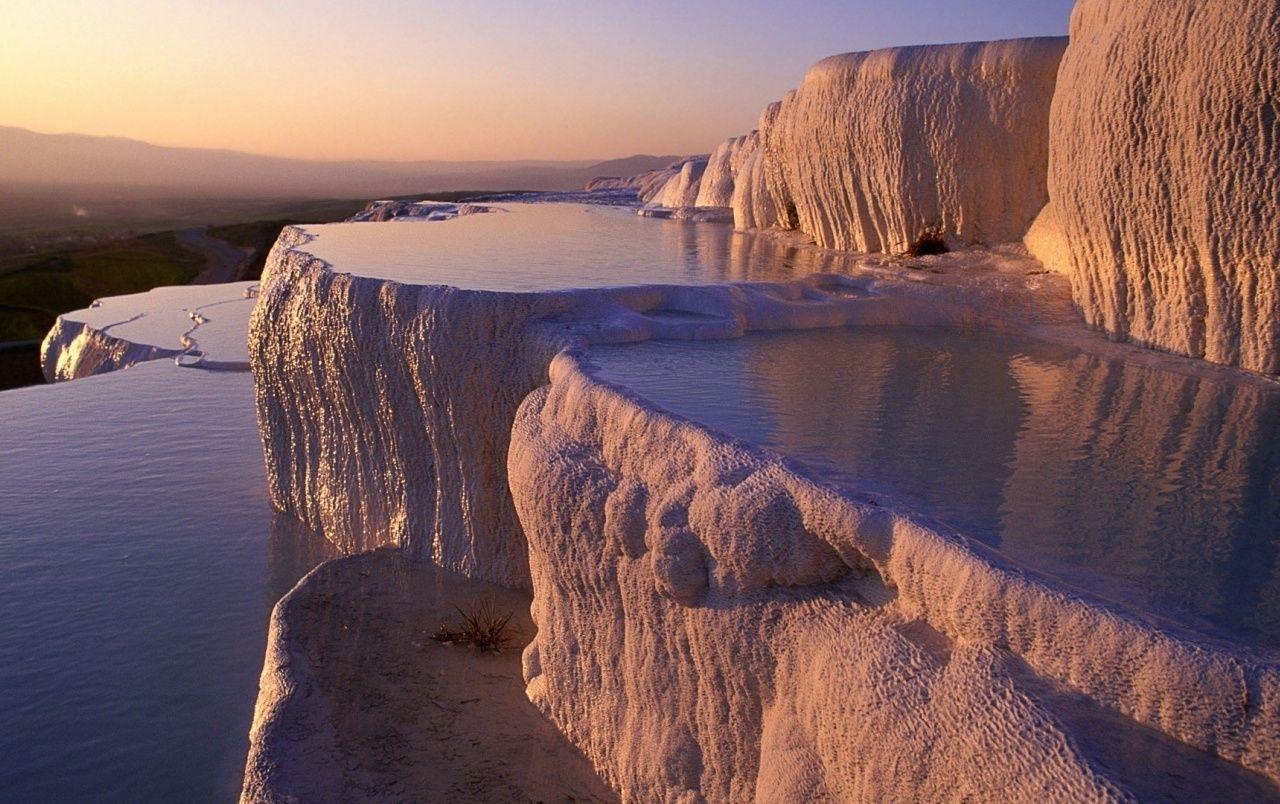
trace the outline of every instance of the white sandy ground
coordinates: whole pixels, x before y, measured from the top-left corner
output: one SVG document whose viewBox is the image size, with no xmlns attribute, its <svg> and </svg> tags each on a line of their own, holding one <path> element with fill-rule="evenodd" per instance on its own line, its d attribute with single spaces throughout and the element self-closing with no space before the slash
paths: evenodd
<svg viewBox="0 0 1280 804">
<path fill-rule="evenodd" d="M 533 633 L 527 594 L 476 582 L 403 557 L 399 552 L 384 550 L 329 562 L 315 570 L 278 604 L 271 620 L 271 634 L 262 689 L 292 692 L 286 709 L 266 694 L 260 698 L 252 734 L 261 747 L 280 761 L 251 768 L 245 779 L 245 801 L 326 801 L 611 802 L 618 798 L 595 774 L 589 762 L 537 710 L 521 692 L 520 649 Z M 442 622 L 455 629 L 461 621 L 456 607 L 467 612 L 486 602 L 511 615 L 512 645 L 500 655 L 434 641 L 432 636 Z"/>
<path fill-rule="evenodd" d="M 250 312 L 255 304 L 258 284 L 254 281 L 222 284 L 162 287 L 143 293 L 99 299 L 93 306 L 59 316 L 42 344 L 41 357 L 45 378 L 51 382 L 95 375 L 149 360 L 171 358 L 181 366 L 243 371 L 249 369 L 245 335 Z"/>
<path fill-rule="evenodd" d="M 945 324 L 1021 332 L 1115 357 L 1235 383 L 1270 383 L 1262 377 L 1107 341 L 1084 327 L 1072 308 L 1066 278 L 1048 274 L 1018 246 L 911 260 L 867 258 L 847 276 L 711 286 L 657 286 L 515 294 L 413 285 L 348 274 L 310 255 L 306 230 L 287 230 L 269 262 L 249 342 L 273 502 L 351 551 L 387 545 L 470 577 L 532 591 L 537 637 L 524 656 L 529 695 L 625 799 L 684 801 L 802 796 L 863 799 L 961 791 L 1020 800 L 1158 798 L 1200 789 L 1198 779 L 1253 799 L 1273 794 L 1280 767 L 1280 667 L 1242 646 L 1216 644 L 1061 587 L 883 501 L 836 492 L 774 457 L 672 417 L 594 379 L 572 348 L 648 338 L 727 338 L 752 330 L 848 325 Z M 273 734 L 299 727 L 288 715 L 301 693 L 287 673 L 265 676 L 248 776 L 294 761 L 294 744 Z M 1124 747 L 1146 739 L 1168 763 L 1124 761 Z M 1049 699 L 1078 701 L 1094 718 L 1070 717 Z"/>
</svg>

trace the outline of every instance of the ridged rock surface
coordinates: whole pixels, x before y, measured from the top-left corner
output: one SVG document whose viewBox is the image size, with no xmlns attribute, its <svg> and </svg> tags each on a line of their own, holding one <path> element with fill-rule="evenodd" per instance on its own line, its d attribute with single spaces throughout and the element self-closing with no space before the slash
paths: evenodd
<svg viewBox="0 0 1280 804">
<path fill-rule="evenodd" d="M 726 208 L 731 206 L 736 180 L 746 160 L 758 146 L 759 138 L 757 131 L 750 134 L 732 138 L 720 144 L 712 153 L 700 182 L 694 205 L 698 207 L 722 207 Z"/>
<path fill-rule="evenodd" d="M 906 250 L 926 230 L 937 229 L 966 243 L 994 244 L 1019 240 L 1047 200 L 1046 183 L 1049 113 L 1059 61 L 1067 40 L 1046 38 L 957 45 L 908 47 L 836 56 L 821 61 L 809 71 L 800 87 L 763 115 L 761 126 L 765 178 L 782 223 L 812 235 L 820 245 L 845 250 L 898 253 Z M 759 217 L 742 211 L 742 223 L 754 223 Z"/>
<path fill-rule="evenodd" d="M 260 298 L 250 321 L 249 347 L 272 503 L 349 552 L 393 544 L 453 571 L 516 588 L 528 588 L 527 552 L 508 490 L 505 459 L 514 413 L 525 396 L 545 381 L 547 363 L 569 337 L 618 342 L 655 337 L 734 338 L 751 329 L 829 326 L 860 322 L 953 321 L 963 314 L 953 307 L 903 299 L 868 299 L 840 278 L 704 287 L 660 286 L 535 293 L 476 291 L 437 285 L 414 285 L 341 273 L 304 251 L 310 236 L 302 229 L 288 228 L 269 256 Z"/>
<path fill-rule="evenodd" d="M 1027 326 L 1026 315 L 1053 324 L 1066 297 L 1064 279 L 1046 299 L 1009 291 L 1034 263 L 1020 255 L 1008 269 L 979 268 L 974 252 L 937 258 L 931 283 L 899 280 L 887 269 L 782 282 L 513 293 L 471 291 L 343 274 L 308 253 L 309 233 L 288 228 L 270 257 L 251 325 L 250 350 L 272 502 L 349 551 L 389 544 L 472 578 L 533 590 L 538 634 L 525 656 L 527 693 L 628 800 L 855 799 L 995 793 L 1007 799 L 1107 799 L 1168 789 L 1160 774 L 1179 756 L 1178 776 L 1255 799 L 1267 783 L 1238 766 L 1280 778 L 1280 684 L 1275 666 L 1175 635 L 1025 574 L 967 542 L 870 498 L 840 493 L 806 478 L 781 459 L 672 417 L 594 379 L 577 349 L 598 342 L 736 337 L 749 330 L 883 324 Z M 321 758 L 332 735 L 291 705 L 301 692 L 275 652 L 256 719 L 273 734 L 317 738 Z M 1116 774 L 1077 740 L 1102 730 L 1119 744 L 1158 748 Z M 253 767 L 268 769 L 281 757 L 264 746 Z M 266 772 L 259 778 L 264 798 L 277 792 Z M 1098 714 L 1081 726 L 1080 700 Z"/>
<path fill-rule="evenodd" d="M 769 105 L 762 113 L 753 148 L 745 156 L 736 182 L 731 200 L 735 228 L 740 230 L 763 229 L 781 225 L 794 228 L 794 221 L 783 220 L 783 211 L 778 204 L 785 204 L 786 194 L 776 162 L 768 159 L 765 152 L 762 131 L 771 127 L 781 106 L 780 102 Z"/>
<path fill-rule="evenodd" d="M 529 361 L 521 329 L 531 317 L 558 313 L 564 306 L 543 297 L 468 291 L 442 286 L 414 286 L 332 272 L 325 263 L 295 249 L 309 239 L 300 229 L 286 229 L 271 254 L 263 278 L 264 292 L 250 322 L 249 346 L 273 504 L 350 552 L 390 544 L 450 569 L 517 588 L 527 586 L 526 559 L 499 464 L 486 456 L 503 448 L 489 422 L 509 422 L 523 395 L 538 384 L 546 362 Z"/>
<path fill-rule="evenodd" d="M 1263 373 L 1280 373 L 1280 150 L 1280 122 L 1277 117 L 1280 64 L 1280 5 L 1258 0 L 1080 0 L 1072 16 L 1071 43 L 1064 58 L 1053 108 L 1049 189 L 1053 208 L 1044 228 L 1056 236 L 1028 242 L 1038 257 L 1071 275 L 1075 296 L 1088 321 L 1124 339 Z"/>
<path fill-rule="evenodd" d="M 701 179 L 708 165 L 708 160 L 706 157 L 685 162 L 680 166 L 680 170 L 671 177 L 658 193 L 649 201 L 652 205 L 671 209 L 689 207 L 694 207 L 698 196 Z"/>
<path fill-rule="evenodd" d="M 805 478 L 784 461 L 658 411 L 632 395 L 596 381 L 580 358 L 565 353 L 551 366 L 552 383 L 526 399 L 514 427 L 509 464 L 512 491 L 529 544 L 537 637 L 524 653 L 528 694 L 592 760 L 625 799 L 639 801 L 850 800 L 1109 800 L 1169 793 L 1168 762 L 1186 751 L 1175 739 L 1280 779 L 1280 670 L 1188 642 L 1037 581 L 941 532 L 869 499 L 860 501 Z M 1114 713 L 1103 728 L 1122 745 L 1148 745 L 1153 755 L 1130 764 L 1121 780 L 1083 753 L 1064 727 L 1081 711 L 1072 694 Z M 1273 794 L 1265 780 L 1203 757 L 1174 772 L 1226 798 Z"/>
</svg>

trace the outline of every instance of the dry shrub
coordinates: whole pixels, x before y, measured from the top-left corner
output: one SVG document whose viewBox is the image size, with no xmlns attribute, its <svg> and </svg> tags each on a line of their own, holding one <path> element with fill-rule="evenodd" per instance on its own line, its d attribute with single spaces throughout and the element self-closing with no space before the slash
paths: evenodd
<svg viewBox="0 0 1280 804">
<path fill-rule="evenodd" d="M 941 225 L 923 230 L 909 247 L 906 254 L 911 257 L 946 254 L 950 251 L 947 245 L 945 231 Z"/>
<path fill-rule="evenodd" d="M 513 636 L 510 627 L 513 612 L 501 613 L 493 600 L 486 600 L 468 611 L 464 611 L 455 604 L 454 608 L 462 619 L 462 624 L 458 629 L 453 629 L 443 622 L 432 636 L 433 640 L 449 644 L 473 645 L 480 650 L 499 653 L 511 642 Z"/>
</svg>

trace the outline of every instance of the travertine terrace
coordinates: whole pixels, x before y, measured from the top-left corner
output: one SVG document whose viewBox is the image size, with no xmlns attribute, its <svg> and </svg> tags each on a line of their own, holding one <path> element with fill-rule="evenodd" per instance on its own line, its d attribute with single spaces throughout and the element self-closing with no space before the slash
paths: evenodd
<svg viewBox="0 0 1280 804">
<path fill-rule="evenodd" d="M 780 209 L 794 208 L 792 223 L 826 247 L 860 251 L 902 253 L 925 231 L 936 230 L 963 243 L 996 244 L 1020 239 L 1045 202 L 1050 107 L 1058 63 L 1067 42 L 1060 38 L 942 46 L 913 47 L 833 56 L 812 67 L 802 84 L 761 120 L 761 138 L 765 161 L 775 172 L 775 202 Z"/>
<path fill-rule="evenodd" d="M 1076 299 L 1089 323 L 1135 342 L 1270 374 L 1280 373 L 1280 235 L 1274 223 L 1280 214 L 1280 134 L 1276 74 L 1280 67 L 1280 9 L 1273 3 L 1242 0 L 1155 2 L 1148 0 L 1080 0 L 1075 9 L 1052 112 L 1049 182 L 1051 205 L 1029 244 L 1044 263 L 1071 276 Z"/>
<path fill-rule="evenodd" d="M 1190 644 L 1046 586 L 872 499 L 852 500 L 804 477 L 779 460 L 654 410 L 625 392 L 597 382 L 578 357 L 562 355 L 551 368 L 551 384 L 528 397 L 515 424 L 510 461 L 511 489 L 529 540 L 538 636 L 525 653 L 530 696 L 604 769 L 608 779 L 636 800 L 677 800 L 692 793 L 713 800 L 857 800 L 966 798 L 1108 800 L 1126 796 L 1104 769 L 1079 754 L 1062 729 L 1057 702 L 1030 692 L 1016 667 L 1085 695 L 1129 719 L 1276 777 L 1273 753 L 1280 682 L 1276 669 Z"/>
<path fill-rule="evenodd" d="M 472 578 L 530 591 L 537 634 L 523 655 L 527 694 L 627 801 L 936 798 L 1115 800 L 1165 795 L 1170 777 L 1232 799 L 1271 796 L 1280 777 L 1280 666 L 1246 646 L 1211 639 L 1033 572 L 878 495 L 836 488 L 776 455 L 670 415 L 593 373 L 590 346 L 656 338 L 733 338 L 752 330 L 871 324 L 960 325 L 1015 331 L 1181 372 L 1221 372 L 1225 382 L 1267 383 L 1263 378 L 1112 342 L 1088 331 L 1071 305 L 1070 289 L 1088 321 L 1119 337 L 1261 372 L 1277 371 L 1276 235 L 1267 231 L 1275 195 L 1274 40 L 1280 14 L 1268 4 L 1236 0 L 1197 6 L 1081 0 L 1072 38 L 904 48 L 832 57 L 815 66 L 798 89 L 762 112 L 758 131 L 641 177 L 600 181 L 600 189 L 633 190 L 660 214 L 730 207 L 739 229 L 788 229 L 796 250 L 835 249 L 900 253 L 934 231 L 958 253 L 919 261 L 869 257 L 840 276 L 813 275 L 775 282 L 637 286 L 521 292 L 470 290 L 348 273 L 308 252 L 311 232 L 289 228 L 272 253 L 251 325 L 250 350 L 273 503 L 353 552 L 387 544 Z M 286 732 L 299 685 L 287 663 L 265 678 L 258 719 Z M 1080 737 L 1090 730 L 1152 749 L 1148 758 L 1089 753 Z M 291 751 L 277 731 L 255 737 L 250 777 Z"/>
<path fill-rule="evenodd" d="M 93 306 L 59 316 L 41 346 L 41 362 L 47 382 L 76 379 L 125 368 L 149 360 L 173 358 L 181 365 L 228 370 L 248 370 L 245 339 L 248 317 L 256 299 L 258 284 L 253 281 L 192 287 L 162 287 L 143 293 L 107 298 L 94 302 Z"/>
<path fill-rule="evenodd" d="M 1260 774 L 1274 778 L 1280 685 L 1275 665 L 1228 648 L 1213 648 L 1030 577 L 957 535 L 895 510 L 891 501 L 850 497 L 801 474 L 775 457 L 678 419 L 594 378 L 583 347 L 649 338 L 724 338 L 757 329 L 913 323 L 1012 327 L 1114 350 L 1070 322 L 1065 283 L 1026 280 L 1037 264 L 1022 256 L 975 250 L 932 261 L 938 282 L 911 281 L 912 269 L 870 263 L 850 277 L 816 276 L 797 282 L 506 293 L 409 284 L 346 274 L 307 253 L 309 234 L 294 228 L 276 245 L 251 327 L 251 350 L 273 502 L 353 551 L 388 544 L 467 576 L 531 591 L 538 634 L 524 656 L 528 694 L 629 801 L 804 796 L 863 799 L 925 791 L 999 791 L 1011 798 L 1115 799 L 1160 787 L 1158 767 L 1120 773 L 1076 749 L 1070 720 L 1045 689 L 1061 688 L 1108 713 L 1113 734 L 1150 732 L 1173 758 L 1199 748 L 1192 773 L 1242 791 L 1266 789 Z M 267 679 L 257 717 L 285 730 L 297 683 L 286 666 Z M 291 744 L 264 733 L 251 754 L 250 774 L 259 774 Z M 982 729 L 971 729 L 974 711 L 985 712 Z"/>
</svg>

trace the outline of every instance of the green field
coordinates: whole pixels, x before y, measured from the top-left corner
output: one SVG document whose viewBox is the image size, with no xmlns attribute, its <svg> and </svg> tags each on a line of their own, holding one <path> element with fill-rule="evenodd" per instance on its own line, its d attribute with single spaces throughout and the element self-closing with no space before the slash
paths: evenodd
<svg viewBox="0 0 1280 804">
<path fill-rule="evenodd" d="M 42 339 L 59 314 L 84 307 L 99 297 L 142 292 L 158 286 L 189 283 L 204 266 L 204 257 L 180 247 L 170 231 L 110 243 L 100 246 L 34 257 L 0 273 L 0 341 Z"/>
</svg>

